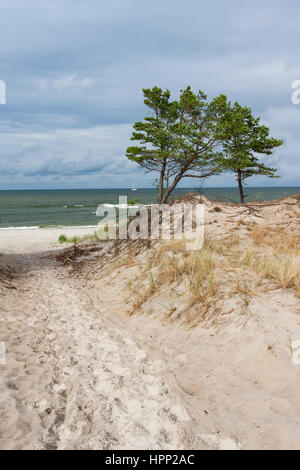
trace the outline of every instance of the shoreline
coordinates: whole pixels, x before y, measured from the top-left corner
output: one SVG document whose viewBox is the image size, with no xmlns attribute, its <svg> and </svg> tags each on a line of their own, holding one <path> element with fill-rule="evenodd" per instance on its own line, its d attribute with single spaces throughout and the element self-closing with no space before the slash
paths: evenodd
<svg viewBox="0 0 300 470">
<path fill-rule="evenodd" d="M 4 251 L 4 254 L 20 252 L 22 253 L 30 251 L 35 252 L 63 246 L 58 241 L 59 236 L 63 234 L 68 237 L 89 235 L 92 231 L 90 226 L 88 227 L 74 227 L 52 228 L 47 228 L 43 229 L 39 228 L 24 229 L 22 230 L 18 229 L 0 230 L 0 253 Z"/>
</svg>

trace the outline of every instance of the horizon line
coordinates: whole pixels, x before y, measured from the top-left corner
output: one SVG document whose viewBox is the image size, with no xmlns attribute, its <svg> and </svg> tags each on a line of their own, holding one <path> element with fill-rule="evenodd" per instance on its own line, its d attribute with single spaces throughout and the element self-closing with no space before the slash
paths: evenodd
<svg viewBox="0 0 300 470">
<path fill-rule="evenodd" d="M 0 191 L 94 191 L 117 190 L 127 190 L 131 191 L 133 189 L 130 187 L 113 187 L 111 188 L 24 188 L 22 189 L 18 188 L 14 188 L 0 189 Z M 231 189 L 238 190 L 237 186 L 208 186 L 203 188 L 195 187 L 178 187 L 173 190 L 183 190 L 187 189 L 196 190 L 201 190 L 203 191 L 207 189 Z M 283 186 L 247 186 L 246 189 L 271 189 L 294 188 L 300 188 L 300 185 L 285 185 Z M 146 189 L 149 190 L 157 191 L 157 188 L 149 187 L 141 187 L 136 189 L 137 191 Z"/>
</svg>

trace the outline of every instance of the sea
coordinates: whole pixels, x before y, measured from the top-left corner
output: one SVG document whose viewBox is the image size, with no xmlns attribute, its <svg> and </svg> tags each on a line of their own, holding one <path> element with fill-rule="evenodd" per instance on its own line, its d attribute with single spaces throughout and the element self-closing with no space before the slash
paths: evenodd
<svg viewBox="0 0 300 470">
<path fill-rule="evenodd" d="M 96 215 L 96 210 L 99 204 L 119 204 L 119 196 L 127 196 L 128 200 L 135 200 L 146 205 L 156 203 L 157 195 L 156 189 L 138 188 L 136 190 L 119 188 L 121 189 L 94 189 L 40 190 L 0 190 L 0 230 L 38 228 L 84 226 L 95 226 L 99 220 Z M 245 191 L 247 195 L 246 201 L 268 201 L 285 197 L 300 192 L 300 187 L 246 187 Z M 177 188 L 173 193 L 171 199 L 178 198 L 192 192 L 197 192 L 217 201 L 224 201 L 239 202 L 239 197 L 237 188 L 207 188 L 203 189 L 187 188 Z"/>
</svg>

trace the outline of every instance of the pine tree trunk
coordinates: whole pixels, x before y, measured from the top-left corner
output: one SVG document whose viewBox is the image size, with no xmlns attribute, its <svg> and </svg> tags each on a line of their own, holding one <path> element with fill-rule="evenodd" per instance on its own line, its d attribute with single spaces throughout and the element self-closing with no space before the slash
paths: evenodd
<svg viewBox="0 0 300 470">
<path fill-rule="evenodd" d="M 174 179 L 173 183 L 171 185 L 166 191 L 163 198 L 162 202 L 163 204 L 167 203 L 167 201 L 170 195 L 177 185 L 178 183 L 182 178 L 183 172 L 180 172 Z"/>
<path fill-rule="evenodd" d="M 164 160 L 164 162 L 161 169 L 160 176 L 159 184 L 158 199 L 158 203 L 159 205 L 162 204 L 163 195 L 164 187 L 164 179 L 166 166 L 166 162 Z"/>
<path fill-rule="evenodd" d="M 240 198 L 241 203 L 245 204 L 245 199 L 243 190 L 242 179 L 242 175 L 241 170 L 237 170 L 237 176 L 238 184 L 239 188 Z"/>
</svg>

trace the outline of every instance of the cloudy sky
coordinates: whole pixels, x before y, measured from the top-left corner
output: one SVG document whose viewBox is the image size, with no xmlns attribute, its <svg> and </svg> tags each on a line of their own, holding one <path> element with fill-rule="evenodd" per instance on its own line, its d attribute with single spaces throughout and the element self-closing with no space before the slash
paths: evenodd
<svg viewBox="0 0 300 470">
<path fill-rule="evenodd" d="M 300 186 L 300 105 L 291 103 L 292 82 L 300 79 L 300 27 L 300 0 L 253 0 L 249 2 L 238 0 L 180 0 L 109 0 L 8 0 L 0 0 L 0 80 L 5 81 L 7 89 L 7 105 L 0 105 L 0 189 L 55 188 L 91 188 L 130 187 L 133 183 L 139 187 L 151 187 L 154 178 L 126 159 L 125 154 L 133 123 L 143 118 L 145 113 L 141 88 L 156 86 L 169 89 L 175 94 L 189 84 L 195 90 L 202 89 L 211 97 L 223 92 L 231 99 L 251 107 L 271 129 L 272 135 L 285 141 L 284 146 L 271 157 L 270 163 L 279 169 L 282 178 L 276 181 L 260 177 L 252 178 L 248 184 L 252 186 L 275 185 Z M 232 176 L 224 175 L 206 180 L 205 186 L 231 186 L 235 184 Z M 192 186 L 196 181 L 185 180 L 184 186 Z"/>
</svg>

